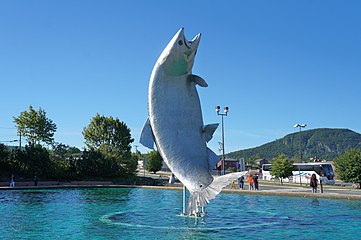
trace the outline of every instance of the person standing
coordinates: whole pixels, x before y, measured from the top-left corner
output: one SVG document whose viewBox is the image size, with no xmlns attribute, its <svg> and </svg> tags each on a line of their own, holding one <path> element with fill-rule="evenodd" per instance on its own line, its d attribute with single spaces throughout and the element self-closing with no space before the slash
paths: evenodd
<svg viewBox="0 0 361 240">
<path fill-rule="evenodd" d="M 10 186 L 11 188 L 15 187 L 14 174 L 12 174 L 10 180 Z"/>
<path fill-rule="evenodd" d="M 252 176 L 253 175 L 249 174 L 248 179 L 249 186 L 249 190 L 253 190 L 254 189 L 254 185 Z"/>
<path fill-rule="evenodd" d="M 254 188 L 255 190 L 259 190 L 259 188 L 258 175 L 254 175 L 253 178 Z"/>
<path fill-rule="evenodd" d="M 241 190 L 244 190 L 244 176 L 243 175 L 238 179 L 239 181 L 239 186 Z"/>
<path fill-rule="evenodd" d="M 317 193 L 317 189 L 318 181 L 316 175 L 317 174 L 312 174 L 310 182 L 310 186 L 312 187 L 312 191 L 313 193 Z"/>
<path fill-rule="evenodd" d="M 38 184 L 38 177 L 36 175 L 34 178 L 34 186 L 37 186 Z"/>
</svg>

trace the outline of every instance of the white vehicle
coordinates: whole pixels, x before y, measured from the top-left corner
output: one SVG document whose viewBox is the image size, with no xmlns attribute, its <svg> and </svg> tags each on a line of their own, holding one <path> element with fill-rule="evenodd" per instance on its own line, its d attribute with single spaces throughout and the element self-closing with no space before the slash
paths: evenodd
<svg viewBox="0 0 361 240">
<path fill-rule="evenodd" d="M 327 162 L 314 162 L 312 163 L 293 163 L 293 176 L 289 178 L 283 179 L 283 182 L 307 183 L 310 183 L 310 181 L 312 174 L 316 174 L 318 181 L 322 180 L 322 184 L 335 184 L 334 176 L 334 172 L 331 164 Z M 262 167 L 262 180 L 273 180 L 275 177 L 270 174 L 270 170 L 272 166 L 271 164 L 263 164 Z"/>
</svg>

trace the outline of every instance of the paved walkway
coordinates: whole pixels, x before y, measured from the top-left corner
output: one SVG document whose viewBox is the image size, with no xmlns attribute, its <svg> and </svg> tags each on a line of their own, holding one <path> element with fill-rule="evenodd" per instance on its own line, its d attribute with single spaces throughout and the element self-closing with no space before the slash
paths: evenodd
<svg viewBox="0 0 361 240">
<path fill-rule="evenodd" d="M 313 193 L 310 187 L 304 184 L 302 185 L 294 183 L 285 183 L 281 186 L 278 182 L 259 180 L 259 191 L 240 190 L 237 185 L 235 189 L 228 186 L 222 192 L 226 193 L 249 194 L 267 195 L 290 196 L 302 197 L 333 198 L 340 199 L 361 200 L 361 189 L 354 189 L 349 185 L 341 186 L 341 184 L 329 185 L 323 185 L 323 193 L 320 193 L 320 186 L 318 189 L 318 193 Z M 96 187 L 103 188 L 110 187 L 114 188 L 121 187 L 133 187 L 156 188 L 175 190 L 181 190 L 183 185 L 179 183 L 175 184 L 168 184 L 165 186 L 150 186 L 128 185 L 124 185 L 114 184 L 110 181 L 83 181 L 61 182 L 56 181 L 50 182 L 39 181 L 39 186 L 35 187 L 32 181 L 28 182 L 22 182 L 16 183 L 16 188 L 9 188 L 8 183 L 2 182 L 0 184 L 0 190 L 31 189 L 67 188 L 92 188 Z M 138 176 L 143 177 L 143 176 L 150 177 L 154 179 L 162 179 L 166 182 L 169 178 L 169 172 L 158 172 L 156 175 L 148 172 L 139 171 Z M 248 189 L 248 184 L 246 181 L 245 185 L 245 189 Z"/>
<path fill-rule="evenodd" d="M 336 185 L 323 185 L 323 193 L 320 193 L 320 185 L 317 193 L 312 193 L 312 189 L 304 184 L 301 186 L 298 184 L 290 183 L 286 183 L 282 186 L 277 183 L 271 182 L 260 181 L 259 191 L 249 190 L 244 190 L 228 188 L 225 189 L 224 192 L 231 192 L 233 193 L 238 192 L 250 194 L 271 195 L 289 196 L 306 197 L 329 198 L 343 199 L 356 200 L 361 200 L 361 189 L 354 189 L 350 186 L 344 187 Z M 249 189 L 247 183 L 245 185 L 245 189 Z"/>
</svg>

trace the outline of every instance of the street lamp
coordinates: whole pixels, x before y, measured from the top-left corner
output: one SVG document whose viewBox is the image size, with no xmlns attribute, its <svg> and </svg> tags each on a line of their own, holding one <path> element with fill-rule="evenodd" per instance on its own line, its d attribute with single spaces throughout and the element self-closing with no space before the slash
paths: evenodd
<svg viewBox="0 0 361 240">
<path fill-rule="evenodd" d="M 306 127 L 308 125 L 306 124 L 295 124 L 294 126 L 295 128 L 299 128 L 299 132 L 301 133 L 301 129 Z M 302 139 L 300 134 L 300 161 L 302 164 Z M 301 173 L 299 168 L 300 185 L 302 185 L 301 178 Z"/>
<path fill-rule="evenodd" d="M 301 129 L 306 127 L 308 125 L 306 124 L 295 124 L 294 126 L 295 128 L 299 128 L 299 132 L 301 133 Z M 302 162 L 302 140 L 300 135 L 300 162 Z"/>
<path fill-rule="evenodd" d="M 225 174 L 225 156 L 224 139 L 224 116 L 227 116 L 229 109 L 228 107 L 224 107 L 224 113 L 220 113 L 220 106 L 216 106 L 216 111 L 218 116 L 219 114 L 222 118 L 222 166 L 221 170 L 224 176 Z"/>
</svg>

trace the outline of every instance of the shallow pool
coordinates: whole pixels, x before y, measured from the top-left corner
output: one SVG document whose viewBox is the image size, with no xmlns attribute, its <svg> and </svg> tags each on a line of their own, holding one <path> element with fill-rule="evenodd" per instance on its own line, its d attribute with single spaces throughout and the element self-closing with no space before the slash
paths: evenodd
<svg viewBox="0 0 361 240">
<path fill-rule="evenodd" d="M 309 239 L 358 239 L 361 231 L 361 201 L 355 201 L 286 197 L 231 194 L 221 194 L 208 205 L 206 209 L 208 213 L 204 218 L 187 218 L 179 216 L 182 210 L 182 191 L 165 190 L 108 188 L 109 189 L 68 189 L 46 190 L 22 190 L 0 191 L 0 239 L 222 239 Z"/>
</svg>

